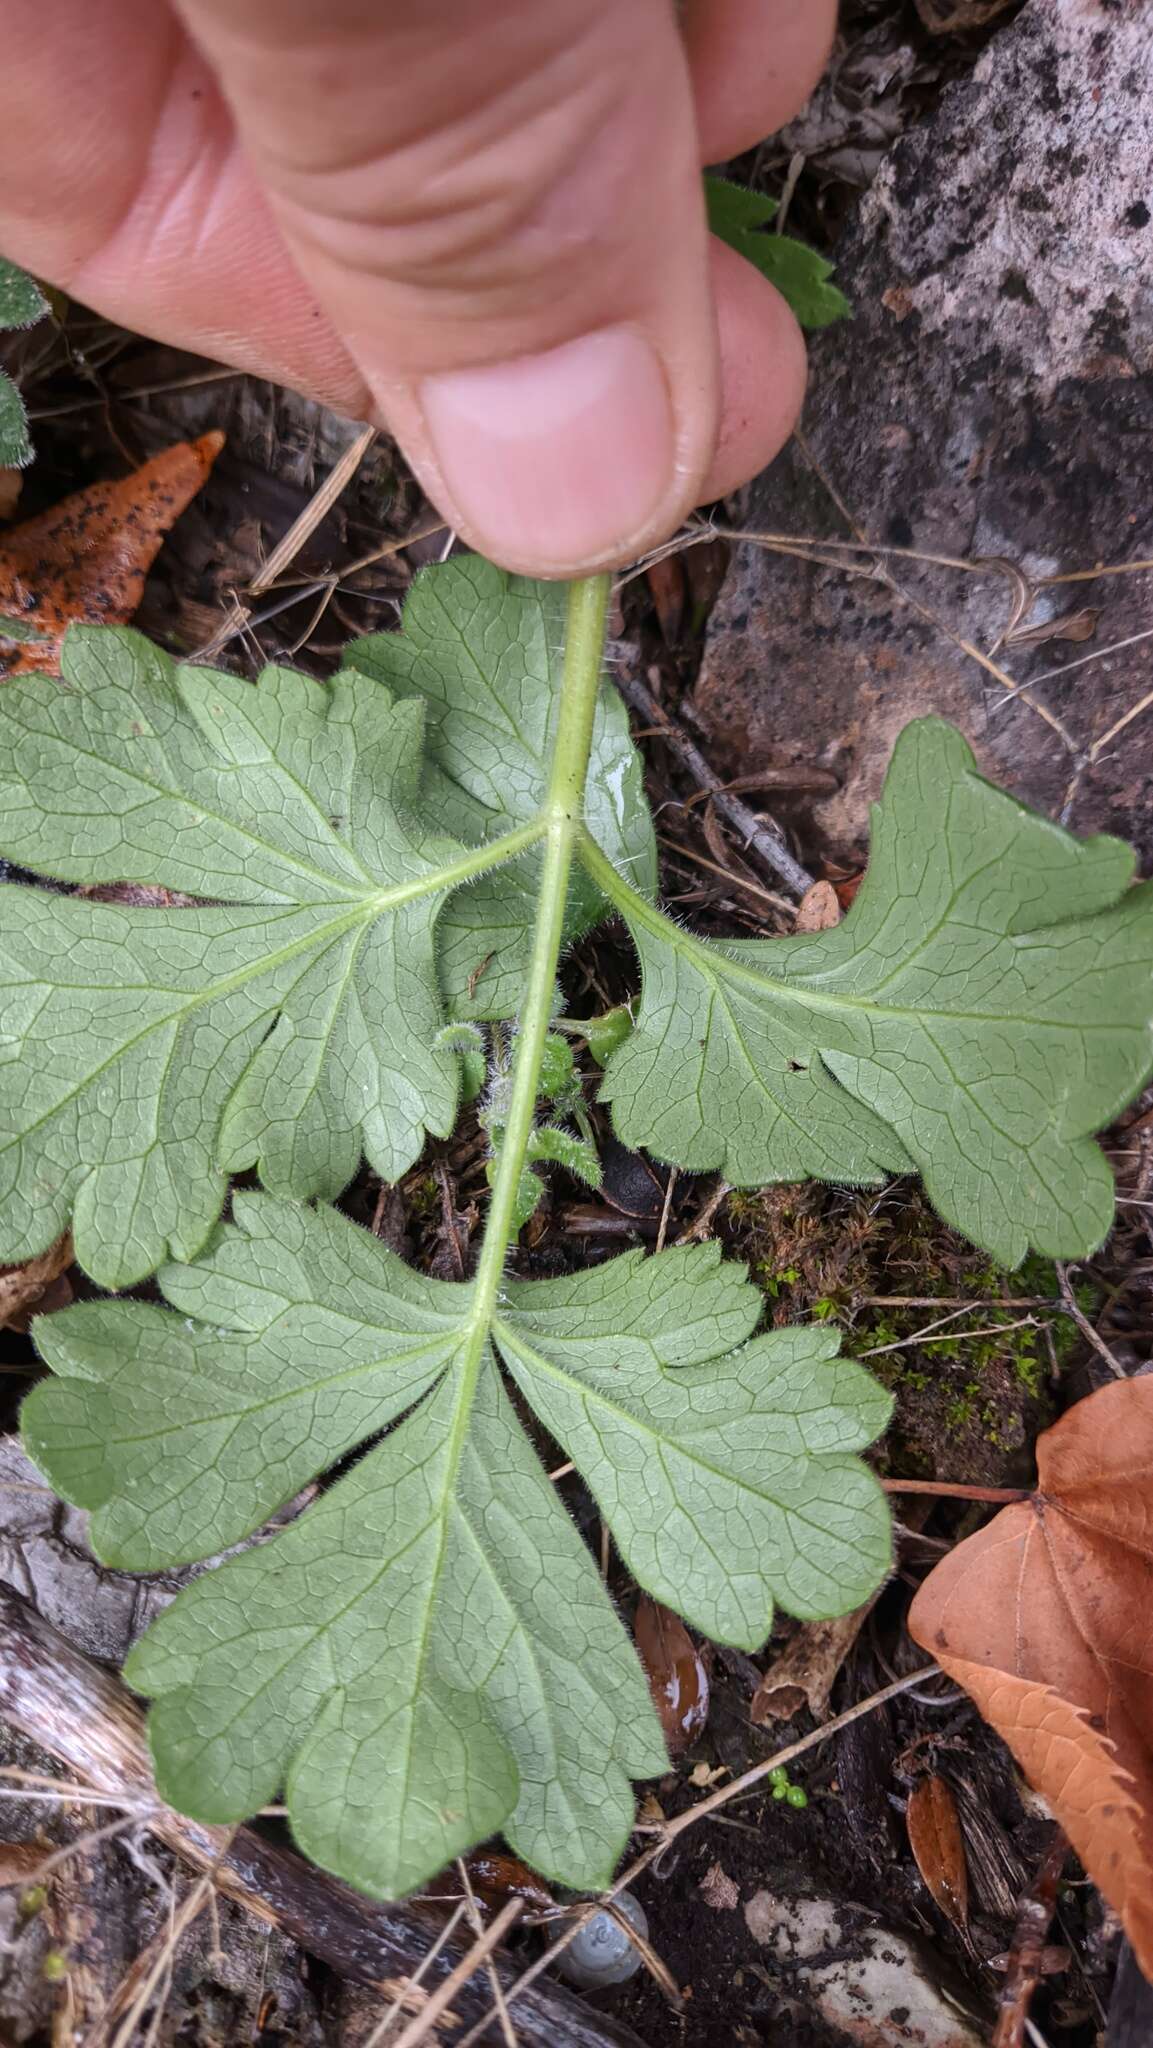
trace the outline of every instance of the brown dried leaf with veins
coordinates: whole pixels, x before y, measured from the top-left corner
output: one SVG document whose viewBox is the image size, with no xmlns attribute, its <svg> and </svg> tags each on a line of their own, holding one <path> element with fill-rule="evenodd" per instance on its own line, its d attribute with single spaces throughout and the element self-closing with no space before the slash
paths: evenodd
<svg viewBox="0 0 1153 2048">
<path fill-rule="evenodd" d="M 1108 1385 L 1074 1407 L 1037 1441 L 1038 1489 L 1027 1501 L 1008 1507 L 943 1560 L 926 1580 L 910 1610 L 909 1631 L 972 1696 L 984 1717 L 1002 1735 L 1032 1786 L 1044 1797 L 1090 1875 L 1120 1916 L 1144 1972 L 1153 1976 L 1153 1376 Z"/>
<path fill-rule="evenodd" d="M 638 1600 L 634 1623 L 635 1640 L 671 1756 L 675 1758 L 691 1745 L 704 1728 L 708 1717 L 710 1693 L 708 1674 L 696 1646 L 680 1618 L 644 1594 Z"/>
<path fill-rule="evenodd" d="M 799 1624 L 789 1643 L 764 1672 L 750 1705 L 750 1717 L 755 1726 L 776 1720 L 789 1721 L 806 1705 L 818 1720 L 826 1718 L 833 1684 L 875 1601 L 875 1597 L 849 1614 L 824 1621 Z"/>
<path fill-rule="evenodd" d="M 909 1798 L 906 1815 L 909 1843 L 920 1874 L 937 1906 L 953 1924 L 964 1929 L 968 1918 L 968 1876 L 963 1837 L 956 1802 L 945 1779 L 931 1774 L 918 1780 Z"/>
<path fill-rule="evenodd" d="M 223 443 L 224 435 L 215 432 L 172 446 L 123 479 L 98 484 L 71 495 L 46 512 L 7 531 L 0 539 L 0 677 L 36 670 L 58 674 L 61 643 L 68 627 L 74 623 L 126 624 L 135 616 L 148 572 L 169 530 L 202 486 Z M 4 647 L 5 614 L 34 629 L 42 637 Z"/>
</svg>

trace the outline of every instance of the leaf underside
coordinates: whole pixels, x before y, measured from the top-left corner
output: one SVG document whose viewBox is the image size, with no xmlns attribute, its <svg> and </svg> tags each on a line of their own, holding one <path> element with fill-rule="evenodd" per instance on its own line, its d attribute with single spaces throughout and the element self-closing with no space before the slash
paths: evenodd
<svg viewBox="0 0 1153 2048">
<path fill-rule="evenodd" d="M 0 892 L 0 1259 L 34 1256 L 73 1222 L 78 1260 L 106 1286 L 129 1286 L 169 1255 L 194 1256 L 220 1213 L 229 1174 L 256 1165 L 267 1187 L 297 1199 L 335 1197 L 365 1157 L 389 1181 L 454 1124 L 460 1060 L 438 1037 L 446 1016 L 516 1014 L 539 871 L 535 849 L 460 884 L 461 864 L 534 817 L 555 709 L 561 626 L 557 594 L 465 559 L 417 579 L 402 634 L 362 641 L 330 685 L 274 669 L 253 685 L 171 662 L 132 632 L 80 628 L 65 643 L 65 690 L 46 677 L 11 681 L 0 696 L 0 814 L 7 857 L 67 883 L 147 882 L 206 901 L 149 909 L 14 886 Z M 690 1170 L 718 1169 L 743 1186 L 812 1175 L 862 1184 L 915 1166 L 942 1215 L 1008 1265 L 1027 1251 L 1082 1257 L 1102 1242 L 1113 1212 L 1110 1173 L 1093 1139 L 1149 1074 L 1153 898 L 1129 887 L 1131 854 L 1115 840 L 1078 842 L 982 781 L 962 737 L 935 719 L 916 723 L 900 739 L 877 813 L 868 877 L 843 925 L 815 936 L 726 946 L 693 938 L 654 907 L 653 832 L 620 702 L 603 698 L 595 737 L 588 820 L 605 872 L 584 873 L 569 894 L 570 937 L 617 903 L 634 932 L 645 982 L 638 1029 L 610 1060 L 603 1089 L 620 1136 Z"/>
<path fill-rule="evenodd" d="M 220 1212 L 229 1174 L 257 1165 L 267 1187 L 297 1198 L 337 1196 L 364 1157 L 391 1182 L 418 1158 L 426 1133 L 448 1136 L 458 1108 L 459 1059 L 435 1043 L 449 1004 L 483 1014 L 516 1010 L 535 905 L 535 867 L 522 857 L 448 898 L 466 850 L 527 822 L 541 801 L 561 628 L 555 594 L 467 560 L 418 583 L 409 607 L 428 691 L 445 675 L 429 756 L 423 746 L 426 698 L 394 697 L 381 680 L 348 667 L 326 686 L 284 669 L 267 669 L 257 686 L 201 668 L 178 668 L 134 632 L 80 629 L 67 636 L 63 667 L 67 689 L 40 677 L 11 682 L 0 697 L 2 850 L 19 864 L 70 883 L 145 882 L 209 901 L 155 911 L 14 887 L 0 897 L 0 1257 L 23 1258 L 73 1224 L 78 1261 L 107 1287 L 129 1286 L 171 1255 L 193 1256 Z M 652 885 L 653 837 L 622 705 L 605 693 L 595 731 L 592 812 L 614 856 Z M 574 931 L 604 912 L 599 893 L 585 880 L 570 916 Z M 485 669 L 477 661 L 478 617 L 486 620 Z M 405 684 L 404 638 L 389 653 Z"/>
<path fill-rule="evenodd" d="M 329 685 L 274 668 L 258 684 L 172 663 L 131 632 L 87 629 L 68 637 L 64 679 L 17 680 L 0 693 L 0 808 L 7 856 L 64 884 L 150 883 L 180 898 L 159 909 L 16 885 L 0 888 L 0 1260 L 34 1254 L 72 1223 L 80 1263 L 113 1288 L 156 1268 L 168 1303 L 91 1302 L 43 1321 L 37 1338 L 56 1375 L 24 1405 L 29 1450 L 63 1495 L 91 1510 L 97 1552 L 115 1566 L 148 1571 L 218 1555 L 360 1454 L 295 1521 L 187 1587 L 131 1657 L 130 1680 L 157 1699 L 151 1733 L 164 1796 L 208 1820 L 244 1818 L 283 1786 L 303 1848 L 371 1893 L 394 1897 L 499 1826 L 536 1867 L 573 1886 L 605 1883 L 632 1824 L 630 1779 L 663 1769 L 664 1752 L 642 1672 L 592 1561 L 539 1461 L 526 1410 L 580 1469 L 635 1581 L 715 1640 L 757 1648 L 778 1604 L 805 1619 L 842 1612 L 869 1597 L 889 1563 L 885 1500 L 856 1453 L 885 1426 L 889 1399 L 822 1328 L 753 1335 L 761 1297 L 712 1245 L 616 1260 L 566 1280 L 506 1284 L 494 1316 L 476 1317 L 472 1288 L 422 1277 L 337 1213 L 302 1205 L 338 1194 L 364 1157 L 392 1182 L 457 1115 L 462 1045 L 476 1058 L 480 1035 L 447 1019 L 517 1015 L 538 888 L 537 819 L 559 692 L 561 597 L 463 560 L 418 578 L 399 634 L 359 642 Z M 722 945 L 687 934 L 655 906 L 654 835 L 621 705 L 603 697 L 594 736 L 584 865 L 566 904 L 570 939 L 615 907 L 634 934 L 644 983 L 635 1030 L 608 1056 L 603 1089 L 620 1136 L 680 1165 L 747 1185 L 808 1175 L 865 1183 L 915 1166 L 941 1213 L 999 1258 L 1086 1254 L 1109 1228 L 1112 1182 L 1092 1135 L 1138 1090 L 1152 1065 L 1153 891 L 1130 888 L 1132 856 L 1115 840 L 1076 841 L 983 782 L 959 733 L 926 719 L 901 736 L 877 811 L 868 877 L 842 926 L 791 940 Z M 218 1226 L 229 1175 L 255 1165 L 270 1193 L 236 1196 L 234 1224 Z"/>
<path fill-rule="evenodd" d="M 273 668 L 257 684 L 174 664 L 133 632 L 80 628 L 65 643 L 65 684 L 25 677 L 0 692 L 0 814 L 7 857 L 67 883 L 142 882 L 204 900 L 151 909 L 14 886 L 0 892 L 0 1259 L 34 1256 L 72 1223 L 79 1262 L 106 1286 L 132 1285 L 167 1256 L 193 1257 L 219 1215 L 230 1174 L 256 1165 L 267 1187 L 295 1199 L 334 1198 L 365 1158 L 390 1182 L 455 1121 L 460 1060 L 440 1035 L 447 1015 L 516 1015 L 539 873 L 536 849 L 460 883 L 505 833 L 533 828 L 558 694 L 561 598 L 467 558 L 417 579 L 401 633 L 361 641 L 330 685 Z M 815 936 L 726 946 L 693 938 L 654 907 L 653 831 L 620 701 L 603 696 L 595 732 L 587 818 L 601 855 L 570 889 L 570 937 L 617 903 L 636 938 L 645 983 L 638 1028 L 609 1061 L 603 1089 L 620 1136 L 690 1170 L 718 1169 L 743 1186 L 807 1176 L 864 1184 L 915 1166 L 944 1217 L 1008 1265 L 1028 1250 L 1082 1257 L 1100 1244 L 1113 1214 L 1110 1173 L 1092 1137 L 1140 1087 L 1149 1071 L 1153 898 L 1129 887 L 1131 854 L 1108 838 L 1081 844 L 982 781 L 962 737 L 935 719 L 913 724 L 900 739 L 878 809 L 868 878 L 843 925 Z"/>
<path fill-rule="evenodd" d="M 447 830 L 470 845 L 489 841 L 534 817 L 544 794 L 544 774 L 559 708 L 564 654 L 565 586 L 510 579 L 479 557 L 466 557 L 418 578 L 405 605 L 403 633 L 381 633 L 351 642 L 344 652 L 343 663 L 380 681 L 398 698 L 418 697 L 427 710 L 425 801 Z M 456 893 L 440 919 L 438 944 L 442 985 L 454 1016 L 487 1019 L 513 1017 L 520 1003 L 536 896 L 536 859 L 530 856 L 479 879 Z M 630 743 L 626 708 L 615 692 L 602 692 L 593 738 L 586 799 L 588 825 L 608 857 L 646 894 L 656 887 L 656 842 L 645 796 L 641 759 Z M 587 875 L 578 872 L 569 890 L 565 936 L 575 938 L 605 917 L 606 901 Z"/>
<path fill-rule="evenodd" d="M 1078 841 L 983 780 L 960 733 L 928 718 L 901 733 L 874 817 L 869 868 L 856 900 L 840 926 L 813 936 L 727 945 L 698 940 L 638 901 L 621 900 L 640 956 L 644 990 L 635 1031 L 609 1061 L 603 1087 L 619 1136 L 689 1170 L 717 1169 L 740 1186 L 811 1176 L 862 1183 L 914 1166 L 943 1217 L 1008 1266 L 1032 1248 L 1054 1257 L 1084 1256 L 1100 1244 L 1112 1223 L 1111 1169 L 1092 1137 L 1138 1092 L 1153 1066 L 1153 887 L 1130 888 L 1133 854 L 1113 838 Z"/>
<path fill-rule="evenodd" d="M 761 1296 L 713 1245 L 622 1258 L 564 1281 L 509 1285 L 474 1395 L 460 1385 L 472 1290 L 420 1276 L 340 1214 L 246 1194 L 204 1258 L 160 1275 L 171 1310 L 128 1301 L 85 1304 L 42 1321 L 38 1340 L 56 1375 L 29 1396 L 22 1424 L 31 1454 L 64 1495 L 90 1509 L 97 1553 L 120 1568 L 153 1570 L 237 1543 L 305 1485 L 391 1422 L 392 1430 L 293 1524 L 187 1587 L 132 1654 L 126 1676 L 158 1700 L 150 1725 L 162 1793 L 180 1809 L 210 1820 L 245 1818 L 285 1785 L 295 1833 L 309 1855 L 379 1897 L 403 1893 L 497 1827 L 536 1868 L 571 1885 L 606 1883 L 633 1823 L 629 1778 L 659 1773 L 666 1757 L 642 1672 L 597 1572 L 507 1395 L 498 1356 L 527 1404 L 580 1467 L 634 1577 L 716 1639 L 757 1648 L 769 1631 L 774 1602 L 803 1617 L 840 1612 L 869 1596 L 889 1566 L 888 1516 L 878 1483 L 853 1454 L 885 1427 L 891 1401 L 825 1329 L 784 1329 L 751 1340 Z"/>
</svg>

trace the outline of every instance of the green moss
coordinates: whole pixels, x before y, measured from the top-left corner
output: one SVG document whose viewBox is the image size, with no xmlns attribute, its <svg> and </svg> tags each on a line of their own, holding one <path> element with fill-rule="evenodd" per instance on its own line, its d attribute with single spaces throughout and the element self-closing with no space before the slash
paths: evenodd
<svg viewBox="0 0 1153 2048">
<path fill-rule="evenodd" d="M 412 1215 L 419 1221 L 424 1221 L 438 1211 L 440 1200 L 440 1191 L 436 1177 L 432 1174 L 424 1174 L 407 1188 L 408 1207 Z"/>
<path fill-rule="evenodd" d="M 743 1191 L 729 1198 L 726 1221 L 733 1248 L 747 1259 L 774 1326 L 808 1318 L 840 1326 L 846 1351 L 861 1358 L 896 1397 L 894 1422 L 879 1454 L 882 1470 L 989 1483 L 1007 1475 L 1008 1461 L 1047 1421 L 1045 1390 L 1051 1362 L 1046 1320 L 1059 1365 L 1077 1338 L 1069 1317 L 1019 1307 L 1021 1299 L 1059 1300 L 1059 1288 L 1053 1264 L 1033 1257 L 1017 1272 L 1007 1273 L 941 1224 L 914 1183 L 899 1183 L 879 1198 L 875 1192 L 850 1193 L 814 1185 Z"/>
</svg>

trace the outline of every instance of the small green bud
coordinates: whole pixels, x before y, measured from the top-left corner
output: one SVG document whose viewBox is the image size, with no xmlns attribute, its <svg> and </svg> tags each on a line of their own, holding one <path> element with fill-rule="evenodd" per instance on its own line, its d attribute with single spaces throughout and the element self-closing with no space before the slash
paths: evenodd
<svg viewBox="0 0 1153 2048">
<path fill-rule="evenodd" d="M 808 1803 L 807 1792 L 799 1785 L 790 1785 L 786 1791 L 787 1804 L 796 1809 L 801 1809 L 806 1807 Z"/>
<path fill-rule="evenodd" d="M 629 1038 L 634 1028 L 631 1012 L 627 1004 L 623 1004 L 584 1022 L 583 1028 L 590 1052 L 599 1065 L 604 1066 L 613 1052 Z"/>
</svg>

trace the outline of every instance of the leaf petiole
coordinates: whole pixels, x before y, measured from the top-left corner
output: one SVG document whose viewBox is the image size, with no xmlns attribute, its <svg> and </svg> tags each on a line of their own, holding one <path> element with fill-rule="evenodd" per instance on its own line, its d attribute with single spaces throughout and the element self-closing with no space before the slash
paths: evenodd
<svg viewBox="0 0 1153 2048">
<path fill-rule="evenodd" d="M 561 704 L 540 820 L 543 825 L 544 847 L 532 947 L 517 1030 L 508 1110 L 474 1284 L 473 1302 L 460 1356 L 454 1434 L 463 1448 L 475 1389 L 497 1309 L 509 1245 L 514 1234 L 521 1175 L 527 1160 L 562 943 L 568 886 L 576 846 L 583 829 L 584 796 L 600 678 L 610 580 L 604 574 L 572 583 L 568 601 L 568 624 Z"/>
</svg>

